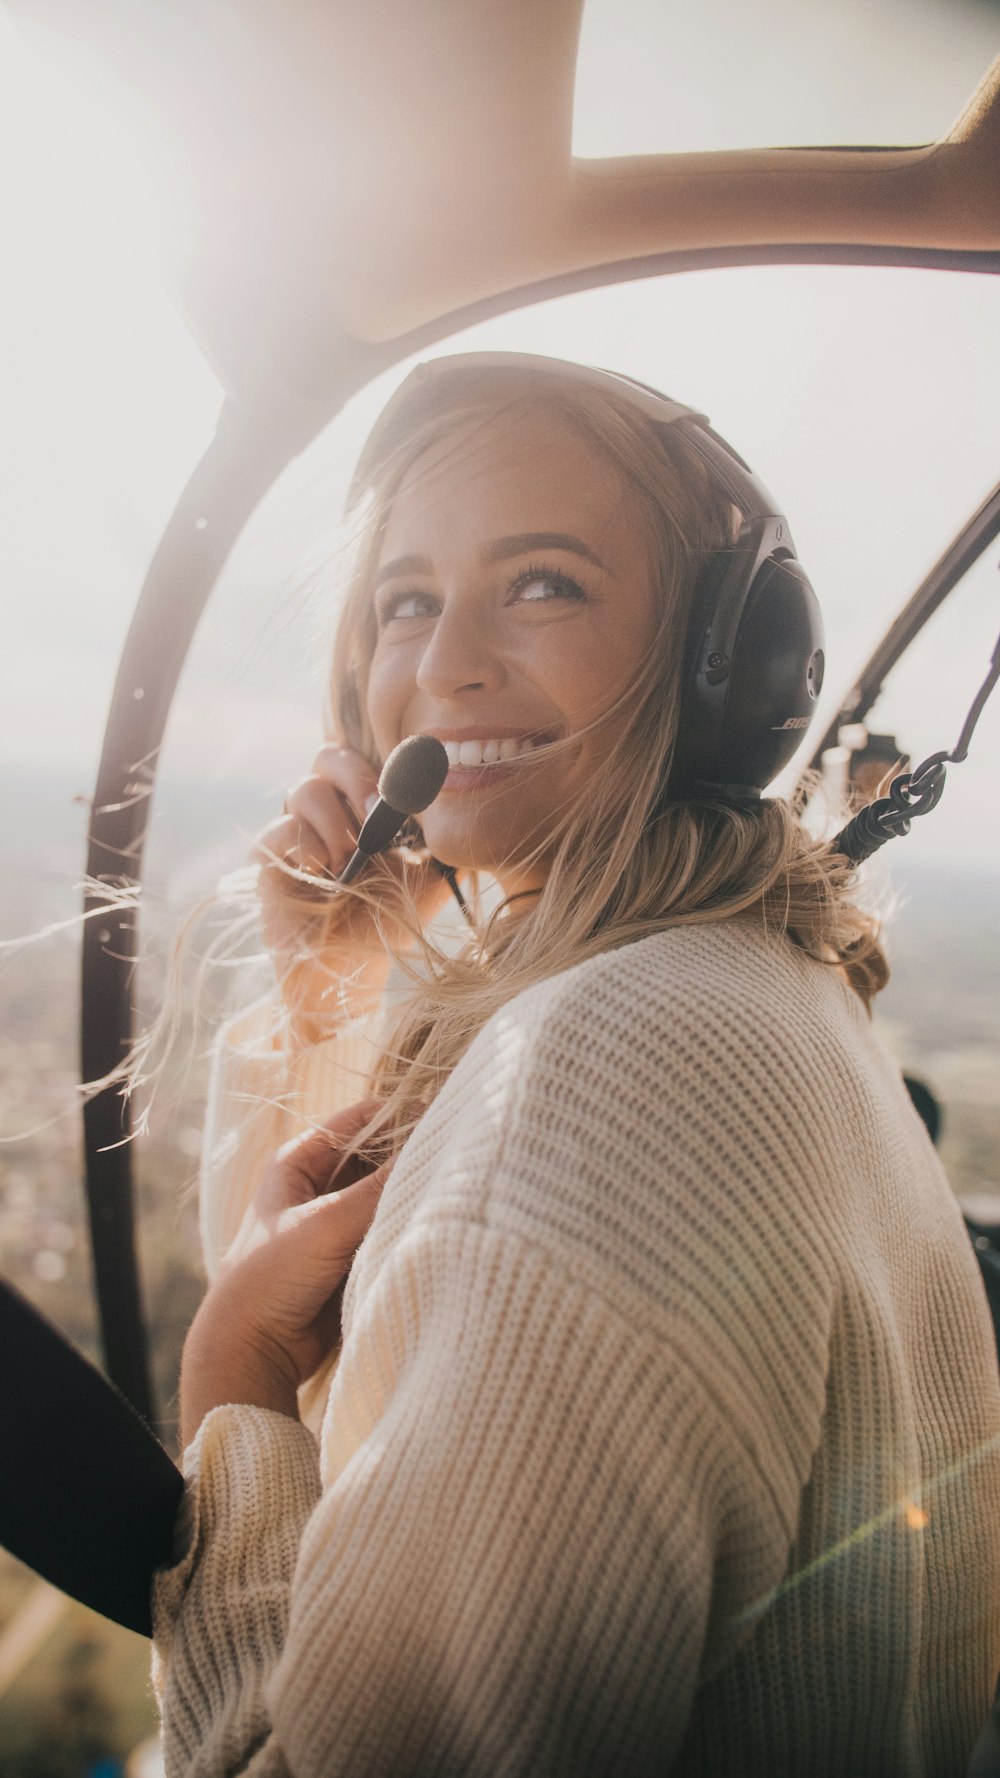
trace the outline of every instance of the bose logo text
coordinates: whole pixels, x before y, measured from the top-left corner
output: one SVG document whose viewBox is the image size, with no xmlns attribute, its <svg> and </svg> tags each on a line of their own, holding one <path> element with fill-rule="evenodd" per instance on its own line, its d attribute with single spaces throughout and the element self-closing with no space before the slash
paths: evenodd
<svg viewBox="0 0 1000 1778">
<path fill-rule="evenodd" d="M 804 730 L 810 725 L 811 717 L 796 717 L 788 717 L 781 725 L 772 725 L 772 732 L 776 732 Z"/>
</svg>

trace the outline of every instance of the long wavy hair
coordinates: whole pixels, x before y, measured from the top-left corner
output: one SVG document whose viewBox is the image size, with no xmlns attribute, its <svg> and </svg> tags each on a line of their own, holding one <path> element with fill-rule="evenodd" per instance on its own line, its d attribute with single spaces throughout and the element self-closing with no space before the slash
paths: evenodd
<svg viewBox="0 0 1000 1778">
<path fill-rule="evenodd" d="M 839 970 L 867 1005 L 889 977 L 874 921 L 854 900 L 852 870 L 803 827 L 798 806 L 773 797 L 751 806 L 671 794 L 671 770 L 678 732 L 683 644 L 695 581 L 707 553 L 732 542 L 737 516 L 685 439 L 683 427 L 657 428 L 616 394 L 573 379 L 494 367 L 429 381 L 376 459 L 365 461 L 352 491 L 349 514 L 356 526 L 356 552 L 334 650 L 328 701 L 327 735 L 380 765 L 366 708 L 368 675 L 376 640 L 372 581 L 393 500 L 404 477 L 419 478 L 422 459 L 432 452 L 436 470 L 450 449 L 466 464 L 479 442 L 509 435 L 513 446 L 526 416 L 542 412 L 574 434 L 612 467 L 639 517 L 653 573 L 656 605 L 654 635 L 633 680 L 589 726 L 603 740 L 603 763 L 535 843 L 534 857 L 546 861 L 543 887 L 500 903 L 455 953 L 425 931 L 400 871 L 377 861 L 356 887 L 413 986 L 375 1067 L 372 1087 L 383 1106 L 364 1143 L 379 1154 L 394 1154 L 488 1018 L 519 992 L 594 955 L 673 927 L 742 918 L 782 935 L 820 963 Z M 319 892 L 305 949 L 317 967 L 349 900 Z M 302 882 L 290 885 L 301 905 Z"/>
</svg>

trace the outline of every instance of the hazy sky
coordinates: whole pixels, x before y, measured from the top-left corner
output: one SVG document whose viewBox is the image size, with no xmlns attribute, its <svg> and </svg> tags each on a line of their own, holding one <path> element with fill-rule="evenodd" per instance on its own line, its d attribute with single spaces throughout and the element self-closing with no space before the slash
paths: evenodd
<svg viewBox="0 0 1000 1778">
<path fill-rule="evenodd" d="M 701 0 L 586 0 L 577 73 L 573 152 L 593 156 L 809 144 L 858 143 L 902 146 L 937 140 L 948 129 L 1000 48 L 1000 11 L 995 0 Z"/>
<path fill-rule="evenodd" d="M 0 12 L 0 213 L 7 256 L 0 302 L 3 642 L 0 652 L 0 758 L 26 773 L 68 765 L 90 789 L 117 655 L 147 562 L 182 484 L 212 432 L 222 393 L 165 295 L 157 273 L 157 209 L 113 104 L 58 59 L 27 47 Z M 461 344 L 550 351 L 628 370 L 705 409 L 779 494 L 828 615 L 831 697 L 846 686 L 883 627 L 997 476 L 1000 280 L 933 273 L 811 267 L 701 273 L 574 297 L 474 329 Z M 590 0 L 578 76 L 577 152 L 602 153 L 782 140 L 919 140 L 946 127 L 1000 41 L 992 5 L 893 0 L 836 7 L 827 0 L 776 0 L 770 10 L 717 0 L 707 37 L 679 39 L 701 10 L 648 0 Z M 170 726 L 163 772 L 275 787 L 306 768 L 318 735 L 319 686 L 333 594 L 307 600 L 303 568 L 330 555 L 343 482 L 365 428 L 402 368 L 359 397 L 266 502 L 236 550 L 198 640 Z M 996 550 L 958 617 L 950 611 L 886 700 L 885 720 L 918 755 L 948 745 L 986 666 L 998 617 Z M 936 841 L 969 856 L 997 851 L 996 817 L 972 827 L 972 765 L 935 815 Z M 1000 745 L 1000 695 L 976 742 L 981 761 Z M 905 26 L 907 85 L 887 72 Z M 700 102 L 710 47 L 716 108 Z M 754 57 L 766 42 L 768 81 L 750 78 Z"/>
</svg>

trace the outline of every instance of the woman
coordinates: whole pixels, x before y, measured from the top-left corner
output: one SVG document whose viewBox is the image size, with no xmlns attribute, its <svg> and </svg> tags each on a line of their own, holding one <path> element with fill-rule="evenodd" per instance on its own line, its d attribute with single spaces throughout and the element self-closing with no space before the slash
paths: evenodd
<svg viewBox="0 0 1000 1778">
<path fill-rule="evenodd" d="M 176 1566 L 159 1577 L 155 1602 L 168 1771 L 334 1774 L 956 1774 L 962 1771 L 1000 1665 L 1000 1398 L 988 1316 L 956 1204 L 868 1014 L 886 968 L 845 873 L 779 800 L 756 797 L 802 717 L 771 712 L 712 775 L 693 740 L 697 679 L 725 678 L 741 653 L 702 656 L 706 599 L 727 601 L 753 526 L 739 508 L 746 483 L 675 404 L 601 372 L 504 357 L 442 361 L 405 385 L 365 449 L 354 492 L 363 541 L 334 659 L 331 745 L 266 840 L 260 888 L 285 1009 L 282 1032 L 236 1063 L 237 1097 L 286 1068 L 301 1110 L 337 1113 L 274 1160 L 222 1261 L 274 1123 L 215 1112 L 205 1230 L 216 1277 L 186 1344 L 181 1401 L 189 1480 Z M 332 890 L 387 752 L 414 733 L 435 733 L 452 751 L 446 788 L 420 819 L 427 854 L 387 855 L 350 894 Z M 499 882 L 502 903 L 457 952 L 433 941 L 425 922 L 443 879 L 431 861 Z M 355 1022 L 383 987 L 391 953 L 403 982 L 359 1107 L 364 1044 Z M 347 1270 L 342 1350 L 316 1439 L 299 1417 L 301 1387 L 328 1368 Z M 802 576 L 767 553 L 782 528 L 759 526 L 752 579 L 777 575 L 806 611 Z M 806 614 L 801 674 L 818 666 Z"/>
</svg>

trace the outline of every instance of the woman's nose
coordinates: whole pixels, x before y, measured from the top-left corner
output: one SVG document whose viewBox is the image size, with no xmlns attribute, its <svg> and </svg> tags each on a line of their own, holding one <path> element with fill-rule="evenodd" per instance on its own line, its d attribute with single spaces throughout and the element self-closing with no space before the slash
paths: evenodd
<svg viewBox="0 0 1000 1778">
<path fill-rule="evenodd" d="M 469 608 L 446 604 L 436 620 L 421 659 L 416 678 L 421 689 L 436 697 L 451 697 L 460 692 L 495 690 L 502 684 L 504 676 L 503 662 L 487 617 L 470 604 Z"/>
</svg>

